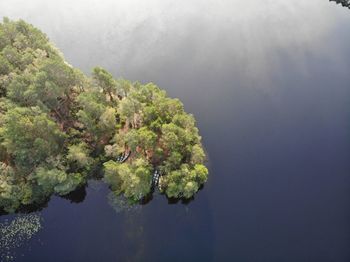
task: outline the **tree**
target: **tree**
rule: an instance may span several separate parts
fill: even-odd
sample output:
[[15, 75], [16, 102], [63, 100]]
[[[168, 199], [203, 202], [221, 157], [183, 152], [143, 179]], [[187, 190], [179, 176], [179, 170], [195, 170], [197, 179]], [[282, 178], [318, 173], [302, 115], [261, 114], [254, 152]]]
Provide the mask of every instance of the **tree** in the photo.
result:
[[110, 160], [109, 161], [104, 163], [104, 177], [105, 181], [109, 184], [112, 190], [119, 193], [121, 189], [122, 181], [120, 174], [126, 173], [124, 174], [129, 174], [130, 172], [128, 165], [122, 165], [114, 161]]
[[139, 143], [138, 145], [144, 149], [144, 151], [151, 150], [155, 147], [157, 140], [157, 135], [146, 127], [143, 127], [137, 130], [138, 135]]
[[172, 123], [168, 124], [164, 124], [161, 129], [161, 131], [162, 135], [161, 140], [165, 148], [166, 148], [169, 150], [176, 150], [180, 151], [180, 147], [181, 149], [183, 146], [181, 137], [179, 136], [181, 131], [179, 127]]
[[151, 174], [150, 167], [146, 159], [142, 158], [135, 159], [131, 164], [127, 163], [120, 164], [113, 161], [109, 161], [104, 164], [105, 176], [105, 180], [111, 185], [111, 189], [117, 194], [122, 193], [128, 198], [134, 201], [138, 201], [139, 200], [150, 192], [151, 186]]
[[26, 73], [19, 75], [15, 75], [11, 81], [8, 85], [6, 94], [8, 98], [22, 106], [35, 106], [37, 103], [37, 95], [31, 95], [35, 92], [31, 91], [33, 88], [33, 86], [31, 86], [31, 79], [32, 75], [28, 73]]
[[102, 130], [103, 130], [104, 134], [108, 136], [108, 137], [112, 136], [116, 129], [116, 123], [117, 125], [116, 118], [116, 111], [115, 109], [111, 107], [107, 107], [100, 117], [99, 121], [99, 125]]
[[64, 133], [60, 131], [57, 124], [49, 118], [47, 114], [42, 112], [38, 107], [28, 108], [16, 107], [16, 108], [9, 110], [4, 117], [3, 121], [3, 125], [0, 131], [0, 135], [3, 140], [2, 144], [6, 149], [8, 153], [14, 156], [14, 160], [17, 165], [22, 168], [30, 168], [43, 161], [50, 156], [57, 155], [62, 149], [63, 144], [66, 137]]
[[194, 164], [192, 165], [203, 163], [205, 159], [205, 154], [203, 149], [199, 144], [195, 144], [192, 148], [191, 159], [191, 164]]
[[120, 79], [116, 81], [116, 91], [119, 98], [127, 97], [130, 91], [133, 87], [131, 82], [127, 80], [123, 79]]
[[197, 192], [199, 188], [197, 183], [193, 181], [191, 181], [186, 183], [183, 189], [183, 196], [186, 198], [190, 198]]
[[12, 167], [2, 162], [0, 162], [0, 206], [4, 208], [7, 212], [13, 212], [20, 206], [21, 202], [20, 195], [18, 194], [19, 188], [17, 181], [15, 179], [15, 172]]
[[203, 184], [207, 181], [208, 177], [208, 169], [202, 164], [196, 164], [193, 170], [191, 170], [191, 174], [194, 180], [198, 182], [199, 184]]
[[123, 99], [119, 103], [118, 107], [118, 111], [121, 117], [126, 119], [127, 123], [125, 124], [127, 125], [130, 123], [133, 128], [137, 128], [140, 120], [140, 116], [139, 114], [142, 106], [140, 102], [132, 98], [127, 97]]
[[114, 101], [114, 94], [116, 93], [117, 89], [117, 84], [112, 75], [107, 71], [101, 67], [95, 67], [92, 74], [93, 78], [98, 86], [101, 87], [104, 93], [109, 95], [109, 99], [112, 101]]
[[87, 144], [83, 142], [82, 142], [81, 143], [69, 146], [68, 149], [67, 159], [72, 163], [77, 165], [80, 168], [84, 167], [87, 168], [93, 163], [93, 157], [92, 159], [89, 155], [90, 153], [90, 149], [89, 149]]
[[181, 189], [179, 185], [174, 182], [172, 182], [168, 184], [167, 187], [166, 191], [166, 195], [171, 198], [177, 198], [181, 197]]
[[102, 137], [108, 137], [108, 139], [113, 135], [116, 124], [115, 115], [115, 109], [109, 107], [104, 95], [96, 90], [95, 91], [85, 92], [81, 93], [78, 97], [78, 102], [81, 109], [77, 112], [78, 119], [84, 126], [89, 136], [93, 138], [93, 142], [94, 141], [99, 143]]
[[33, 87], [33, 91], [37, 96], [40, 101], [51, 110], [53, 110], [60, 118], [68, 116], [70, 108], [72, 101], [72, 91], [73, 87], [79, 83], [79, 79], [76, 75], [72, 67], [62, 62], [63, 61], [60, 58], [47, 60], [43, 63], [39, 69], [39, 72], [35, 76]]
[[135, 151], [138, 146], [139, 146], [140, 142], [140, 137], [138, 131], [134, 129], [131, 130], [125, 134], [124, 138], [125, 144], [129, 147], [131, 151]]
[[77, 173], [73, 173], [67, 174], [64, 170], [60, 170], [56, 168], [50, 169], [43, 167], [39, 167], [36, 171], [34, 177], [36, 179], [37, 183], [44, 191], [48, 195], [53, 194], [51, 193], [56, 193], [60, 195], [65, 195], [72, 191], [77, 187], [82, 184], [83, 178], [81, 174]]
[[123, 180], [122, 189], [125, 196], [135, 201], [139, 200], [150, 192], [151, 186], [151, 175], [150, 166], [144, 158], [138, 158], [132, 163], [129, 174], [125, 173], [121, 174], [122, 180]]
[[10, 73], [13, 69], [13, 67], [8, 60], [3, 57], [4, 56], [0, 54], [0, 75], [6, 75]]

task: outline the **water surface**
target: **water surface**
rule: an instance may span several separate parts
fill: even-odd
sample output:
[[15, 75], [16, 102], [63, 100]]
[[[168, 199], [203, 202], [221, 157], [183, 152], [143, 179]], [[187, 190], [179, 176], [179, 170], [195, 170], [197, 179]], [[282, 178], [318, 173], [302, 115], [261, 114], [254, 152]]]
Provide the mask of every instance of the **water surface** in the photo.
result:
[[[105, 67], [115, 75], [143, 82], [155, 82], [173, 97], [178, 97], [184, 102], [186, 110], [195, 115], [209, 158], [210, 177], [208, 182], [190, 203], [169, 203], [165, 197], [157, 195], [147, 204], [136, 208], [117, 212], [108, 202], [108, 188], [101, 182], [91, 181], [76, 203], [55, 196], [40, 213], [42, 227], [30, 240], [13, 251], [17, 261], [274, 261], [350, 261], [350, 29], [350, 10], [327, 0], [265, 0], [200, 0], [180, 1], [162, 0], [139, 1], [133, 0], [109, 1], [87, 0], [83, 1], [1, 0], [0, 5], [0, 16], [7, 16], [13, 19], [22, 18], [43, 30], [65, 55], [68, 62], [88, 73], [96, 64]], [[0, 222], [14, 218], [17, 216], [0, 216]]]

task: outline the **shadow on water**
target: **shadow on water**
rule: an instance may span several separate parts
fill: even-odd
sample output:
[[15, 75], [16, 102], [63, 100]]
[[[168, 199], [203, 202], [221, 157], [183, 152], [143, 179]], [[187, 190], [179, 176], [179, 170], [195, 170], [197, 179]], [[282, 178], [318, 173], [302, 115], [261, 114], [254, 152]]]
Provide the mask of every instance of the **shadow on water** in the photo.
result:
[[66, 195], [65, 195], [61, 197], [68, 200], [72, 203], [80, 203], [84, 201], [86, 197], [86, 186], [82, 186], [80, 187]]
[[[14, 213], [19, 214], [27, 214], [41, 211], [46, 208], [48, 207], [48, 203], [50, 202], [50, 199], [45, 199], [44, 201], [39, 204], [35, 204], [27, 205], [19, 207], [19, 209]], [[9, 215], [10, 214], [2, 209], [0, 209], [0, 217]]]
[[[16, 214], [27, 214], [41, 211], [48, 207], [48, 203], [49, 203], [51, 198], [46, 198], [40, 203], [33, 204], [20, 206], [20, 207], [16, 212]], [[86, 186], [82, 186], [66, 195], [60, 196], [62, 198], [70, 201], [70, 203], [80, 203], [84, 201], [86, 197]], [[8, 215], [10, 214], [0, 208], [0, 217], [3, 216]]]
[[[127, 203], [128, 201], [121, 196], [115, 197], [109, 196], [110, 204], [115, 210], [115, 205], [123, 205], [124, 207], [127, 205], [134, 206], [134, 207], [139, 205], [144, 206], [150, 203], [153, 199], [155, 194], [160, 193], [152, 187], [151, 192], [146, 196], [142, 198], [139, 202], [135, 204]], [[68, 195], [58, 196], [61, 198], [69, 201], [76, 204], [81, 203], [85, 200], [87, 194], [86, 189], [89, 184], [82, 186], [67, 194]], [[21, 214], [25, 214], [42, 211], [43, 209], [47, 208], [51, 198], [47, 198], [39, 204], [38, 203], [34, 204], [21, 206], [15, 213]], [[168, 198], [165, 194], [161, 194], [167, 199], [169, 205], [172, 205], [180, 203], [184, 205], [187, 205], [192, 202], [195, 198], [194, 196], [188, 199], [182, 198]], [[0, 216], [8, 215], [10, 214], [0, 208]], [[101, 180], [100, 173], [97, 178], [93, 179], [93, 180], [97, 181]], [[204, 189], [204, 184], [199, 188], [198, 192]], [[114, 198], [118, 198], [117, 202]]]
[[[169, 205], [172, 205], [180, 203], [184, 205], [188, 205], [190, 203], [195, 200], [195, 196], [191, 196], [193, 197], [187, 199], [185, 198], [172, 198], [167, 196], [163, 193], [160, 194], [164, 196], [164, 198], [165, 196]], [[153, 188], [152, 188], [151, 192], [146, 196], [141, 199], [139, 203], [141, 205], [146, 205], [152, 201], [153, 199], [154, 194], [158, 192]], [[202, 190], [204, 189], [204, 185], [201, 185], [198, 190], [197, 194]]]

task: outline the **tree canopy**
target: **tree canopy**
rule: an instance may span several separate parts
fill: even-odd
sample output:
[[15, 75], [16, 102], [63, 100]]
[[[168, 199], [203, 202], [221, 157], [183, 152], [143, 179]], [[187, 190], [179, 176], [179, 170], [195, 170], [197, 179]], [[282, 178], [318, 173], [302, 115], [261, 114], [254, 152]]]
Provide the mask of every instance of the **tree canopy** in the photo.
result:
[[[116, 195], [122, 194], [133, 202], [137, 202], [152, 191], [152, 174], [156, 168], [162, 174], [158, 188], [169, 197], [180, 198], [191, 198], [207, 180], [208, 171], [204, 164], [206, 158], [194, 117], [184, 111], [182, 103], [177, 99], [168, 98], [166, 92], [152, 83], [143, 84], [122, 79], [116, 79], [106, 70], [100, 67], [94, 67], [90, 78], [67, 63], [60, 52], [51, 44], [45, 34], [23, 21], [10, 21], [6, 17], [0, 25], [0, 208], [12, 213], [23, 205], [40, 203], [54, 194], [64, 195], [85, 184], [88, 178], [94, 178], [94, 173], [99, 167], [104, 169], [104, 179]], [[123, 163], [118, 162], [118, 157], [127, 152], [130, 157]]]
[[340, 4], [344, 7], [346, 7], [350, 9], [350, 0], [331, 0], [329, 1], [333, 1], [337, 3], [338, 4]]

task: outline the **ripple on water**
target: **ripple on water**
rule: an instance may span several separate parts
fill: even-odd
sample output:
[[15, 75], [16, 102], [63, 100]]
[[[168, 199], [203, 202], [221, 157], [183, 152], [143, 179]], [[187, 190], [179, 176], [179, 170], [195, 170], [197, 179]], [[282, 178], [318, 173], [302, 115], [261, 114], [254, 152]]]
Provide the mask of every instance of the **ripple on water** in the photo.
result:
[[22, 214], [17, 216], [13, 219], [7, 219], [0, 223], [0, 261], [12, 261], [16, 258], [15, 249], [21, 247], [27, 243], [39, 232], [42, 227], [42, 219], [40, 214]]

